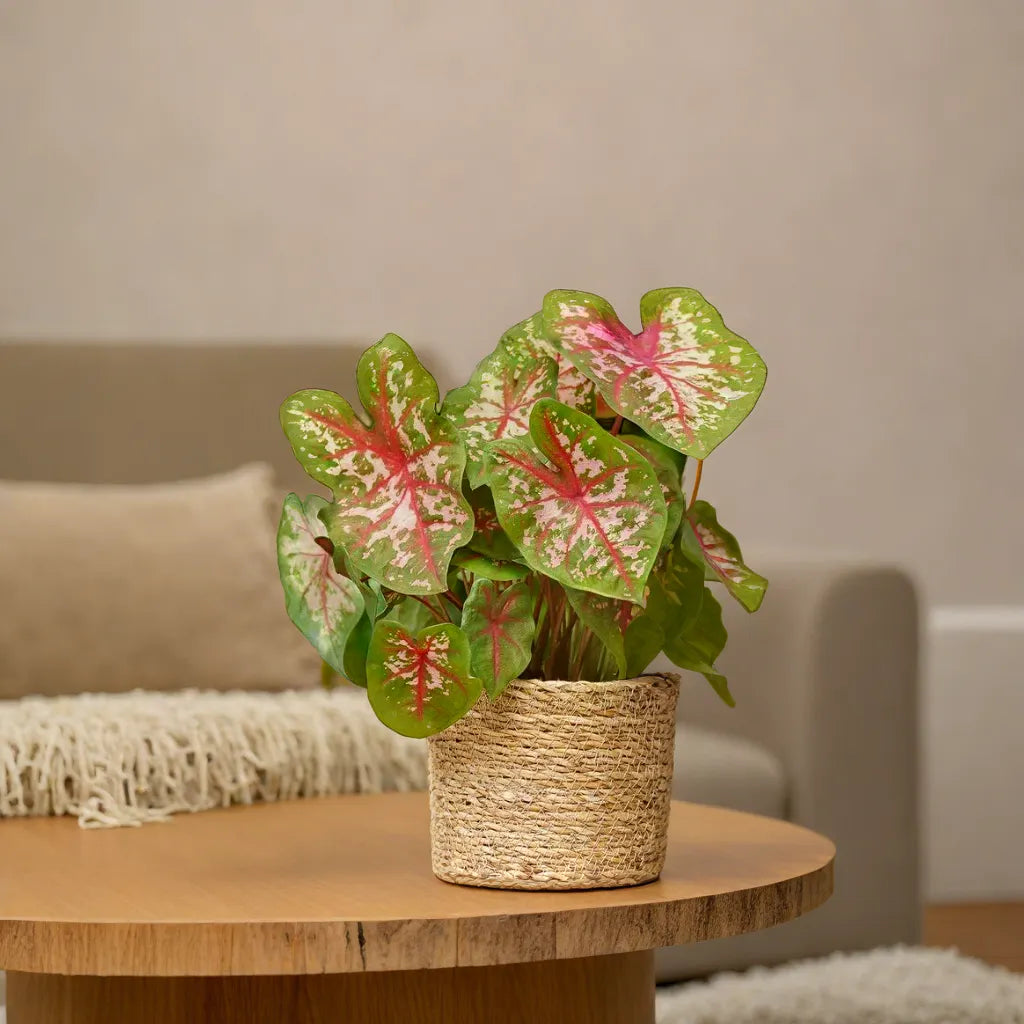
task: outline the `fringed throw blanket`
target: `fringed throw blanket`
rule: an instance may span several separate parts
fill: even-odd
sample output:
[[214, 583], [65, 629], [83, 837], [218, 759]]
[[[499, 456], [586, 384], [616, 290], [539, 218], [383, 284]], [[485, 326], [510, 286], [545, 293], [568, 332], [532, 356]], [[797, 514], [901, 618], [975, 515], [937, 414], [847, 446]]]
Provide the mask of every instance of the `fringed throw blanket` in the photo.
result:
[[361, 691], [343, 690], [270, 693], [185, 691], [169, 693], [90, 694], [0, 702], [0, 816], [76, 815], [83, 828], [134, 825], [163, 820], [176, 812], [192, 812], [235, 804], [352, 792], [425, 789], [426, 785], [426, 744], [398, 736], [378, 723]]

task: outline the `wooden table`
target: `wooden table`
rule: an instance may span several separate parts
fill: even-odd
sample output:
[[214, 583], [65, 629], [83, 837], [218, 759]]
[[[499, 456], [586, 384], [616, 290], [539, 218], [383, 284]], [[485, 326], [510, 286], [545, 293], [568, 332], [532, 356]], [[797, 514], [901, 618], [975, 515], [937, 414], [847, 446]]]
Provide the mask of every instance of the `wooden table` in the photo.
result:
[[329, 1024], [513, 1024], [642, 1024], [653, 1021], [653, 948], [758, 930], [795, 918], [824, 902], [831, 893], [834, 849], [829, 840], [789, 823], [714, 808], [674, 803], [667, 863], [661, 880], [642, 887], [569, 893], [506, 892], [447, 885], [430, 874], [427, 801], [422, 793], [327, 798], [207, 812], [137, 829], [83, 831], [70, 819], [25, 819], [0, 822], [0, 968], [8, 969], [8, 1024]]

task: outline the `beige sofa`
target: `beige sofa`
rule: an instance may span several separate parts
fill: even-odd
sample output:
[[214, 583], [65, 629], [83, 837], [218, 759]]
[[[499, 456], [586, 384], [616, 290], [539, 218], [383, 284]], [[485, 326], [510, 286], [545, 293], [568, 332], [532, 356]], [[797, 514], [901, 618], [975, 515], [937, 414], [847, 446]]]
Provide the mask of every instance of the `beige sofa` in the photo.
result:
[[[917, 938], [919, 925], [917, 790], [917, 607], [913, 586], [899, 569], [850, 560], [749, 551], [750, 561], [772, 581], [765, 607], [753, 618], [729, 608], [732, 639], [726, 662], [740, 706], [732, 711], [720, 705], [701, 680], [688, 680], [681, 704], [675, 790], [680, 797], [788, 817], [830, 835], [838, 844], [836, 894], [827, 906], [805, 918], [765, 933], [663, 952], [660, 969], [662, 979]], [[0, 344], [0, 479], [133, 483], [192, 478], [260, 459], [274, 463], [282, 488], [311, 491], [277, 425], [276, 409], [283, 396], [301, 387], [324, 386], [349, 391], [357, 349], [338, 345], [13, 343]], [[14, 599], [3, 580], [4, 599]]]

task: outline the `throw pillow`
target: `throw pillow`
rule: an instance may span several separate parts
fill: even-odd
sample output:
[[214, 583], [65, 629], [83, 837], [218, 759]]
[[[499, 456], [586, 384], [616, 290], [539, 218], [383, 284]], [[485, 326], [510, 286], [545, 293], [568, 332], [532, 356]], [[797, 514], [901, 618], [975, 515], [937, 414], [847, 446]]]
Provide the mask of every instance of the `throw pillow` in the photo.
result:
[[0, 698], [92, 692], [195, 689], [286, 689], [316, 684], [319, 658], [287, 618], [277, 576], [273, 518], [270, 511], [275, 492], [269, 466], [252, 465], [207, 479], [152, 485], [103, 485], [0, 482]]

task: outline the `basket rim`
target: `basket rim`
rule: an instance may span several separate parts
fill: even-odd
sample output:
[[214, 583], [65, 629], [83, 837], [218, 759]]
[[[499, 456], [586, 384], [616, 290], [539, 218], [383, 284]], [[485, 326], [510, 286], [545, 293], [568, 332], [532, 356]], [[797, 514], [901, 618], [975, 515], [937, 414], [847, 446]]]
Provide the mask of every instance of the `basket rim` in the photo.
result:
[[680, 676], [674, 673], [664, 672], [654, 672], [627, 678], [595, 681], [585, 680], [551, 680], [535, 678], [519, 678], [510, 682], [507, 689], [515, 688], [563, 691], [593, 691], [653, 685], [674, 686], [680, 684]]

